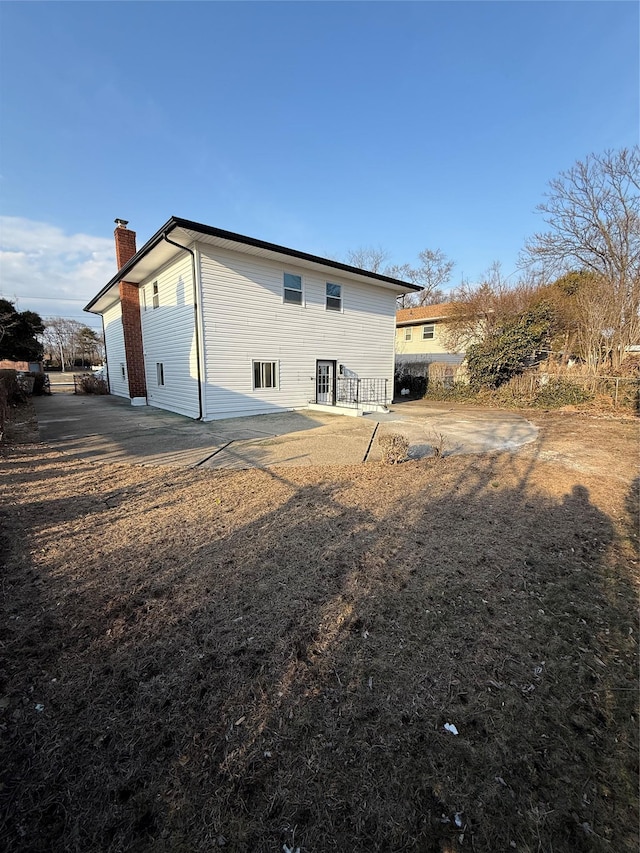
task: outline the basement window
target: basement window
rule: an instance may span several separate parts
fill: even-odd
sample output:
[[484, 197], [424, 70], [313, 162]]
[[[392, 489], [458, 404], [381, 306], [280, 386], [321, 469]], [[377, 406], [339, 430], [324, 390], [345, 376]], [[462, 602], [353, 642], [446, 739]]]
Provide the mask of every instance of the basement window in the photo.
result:
[[434, 324], [430, 324], [423, 326], [423, 332], [422, 336], [423, 340], [430, 340], [434, 339]]
[[253, 389], [277, 388], [277, 362], [273, 361], [264, 362], [262, 361], [253, 361]]
[[159, 306], [159, 294], [158, 283], [157, 281], [153, 283], [152, 288], [153, 293], [152, 300], [153, 309], [157, 309]]
[[165, 386], [164, 371], [164, 367], [163, 363], [156, 363], [157, 383], [158, 386]]

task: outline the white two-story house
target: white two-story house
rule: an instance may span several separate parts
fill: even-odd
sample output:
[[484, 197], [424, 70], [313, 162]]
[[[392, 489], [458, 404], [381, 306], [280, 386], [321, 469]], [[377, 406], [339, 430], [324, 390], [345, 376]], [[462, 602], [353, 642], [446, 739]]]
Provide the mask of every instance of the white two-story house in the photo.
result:
[[84, 309], [103, 316], [110, 393], [130, 398], [133, 405], [151, 405], [204, 421], [317, 406], [330, 406], [334, 412], [346, 407], [360, 411], [390, 404], [393, 394], [396, 297], [420, 288], [401, 281], [313, 255], [172, 216], [138, 251], [135, 236], [125, 220], [116, 220], [115, 238], [118, 272]]

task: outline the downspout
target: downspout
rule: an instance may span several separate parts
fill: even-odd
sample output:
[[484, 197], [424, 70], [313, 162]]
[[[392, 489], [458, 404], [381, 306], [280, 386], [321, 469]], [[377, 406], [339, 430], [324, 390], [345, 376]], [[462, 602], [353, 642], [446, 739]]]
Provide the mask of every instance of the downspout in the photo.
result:
[[102, 328], [103, 345], [104, 351], [104, 357], [103, 361], [105, 369], [106, 375], [106, 381], [109, 394], [111, 394], [110, 385], [109, 367], [107, 355], [106, 338], [106, 333], [104, 321], [104, 314], [101, 314]]
[[162, 237], [166, 242], [178, 248], [189, 252], [191, 256], [192, 270], [192, 277], [194, 308], [194, 327], [196, 350], [199, 413], [198, 420], [202, 420], [203, 416], [202, 391], [202, 382], [200, 356], [200, 346], [198, 326], [198, 306], [196, 276], [196, 267], [195, 252], [190, 248], [177, 243], [167, 237], [163, 231]]

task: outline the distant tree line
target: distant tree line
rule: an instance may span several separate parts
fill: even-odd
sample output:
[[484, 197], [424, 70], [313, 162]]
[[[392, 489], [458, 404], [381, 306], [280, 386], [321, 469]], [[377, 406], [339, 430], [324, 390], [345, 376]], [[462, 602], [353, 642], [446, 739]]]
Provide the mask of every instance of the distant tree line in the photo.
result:
[[43, 321], [39, 314], [31, 311], [20, 311], [16, 308], [15, 303], [5, 299], [0, 299], [0, 359], [15, 361], [38, 362], [46, 355], [49, 364], [59, 367], [63, 370], [76, 367], [88, 367], [102, 362], [104, 358], [104, 347], [102, 339], [94, 330], [77, 321], [59, 317], [47, 318]]

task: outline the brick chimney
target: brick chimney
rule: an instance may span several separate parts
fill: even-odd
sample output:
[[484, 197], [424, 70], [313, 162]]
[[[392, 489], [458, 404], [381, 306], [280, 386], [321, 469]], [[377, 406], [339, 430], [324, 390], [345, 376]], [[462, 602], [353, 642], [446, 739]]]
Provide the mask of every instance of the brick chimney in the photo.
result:
[[136, 232], [127, 229], [128, 221], [121, 219], [115, 219], [116, 227], [114, 234], [116, 251], [116, 258], [118, 269], [121, 269], [133, 256], [136, 252]]
[[[130, 397], [132, 405], [145, 405], [147, 397], [140, 309], [138, 285], [122, 280], [119, 285], [125, 353]], [[120, 270], [136, 253], [136, 233], [128, 229], [126, 220], [115, 219], [116, 227], [114, 233], [117, 265]]]

